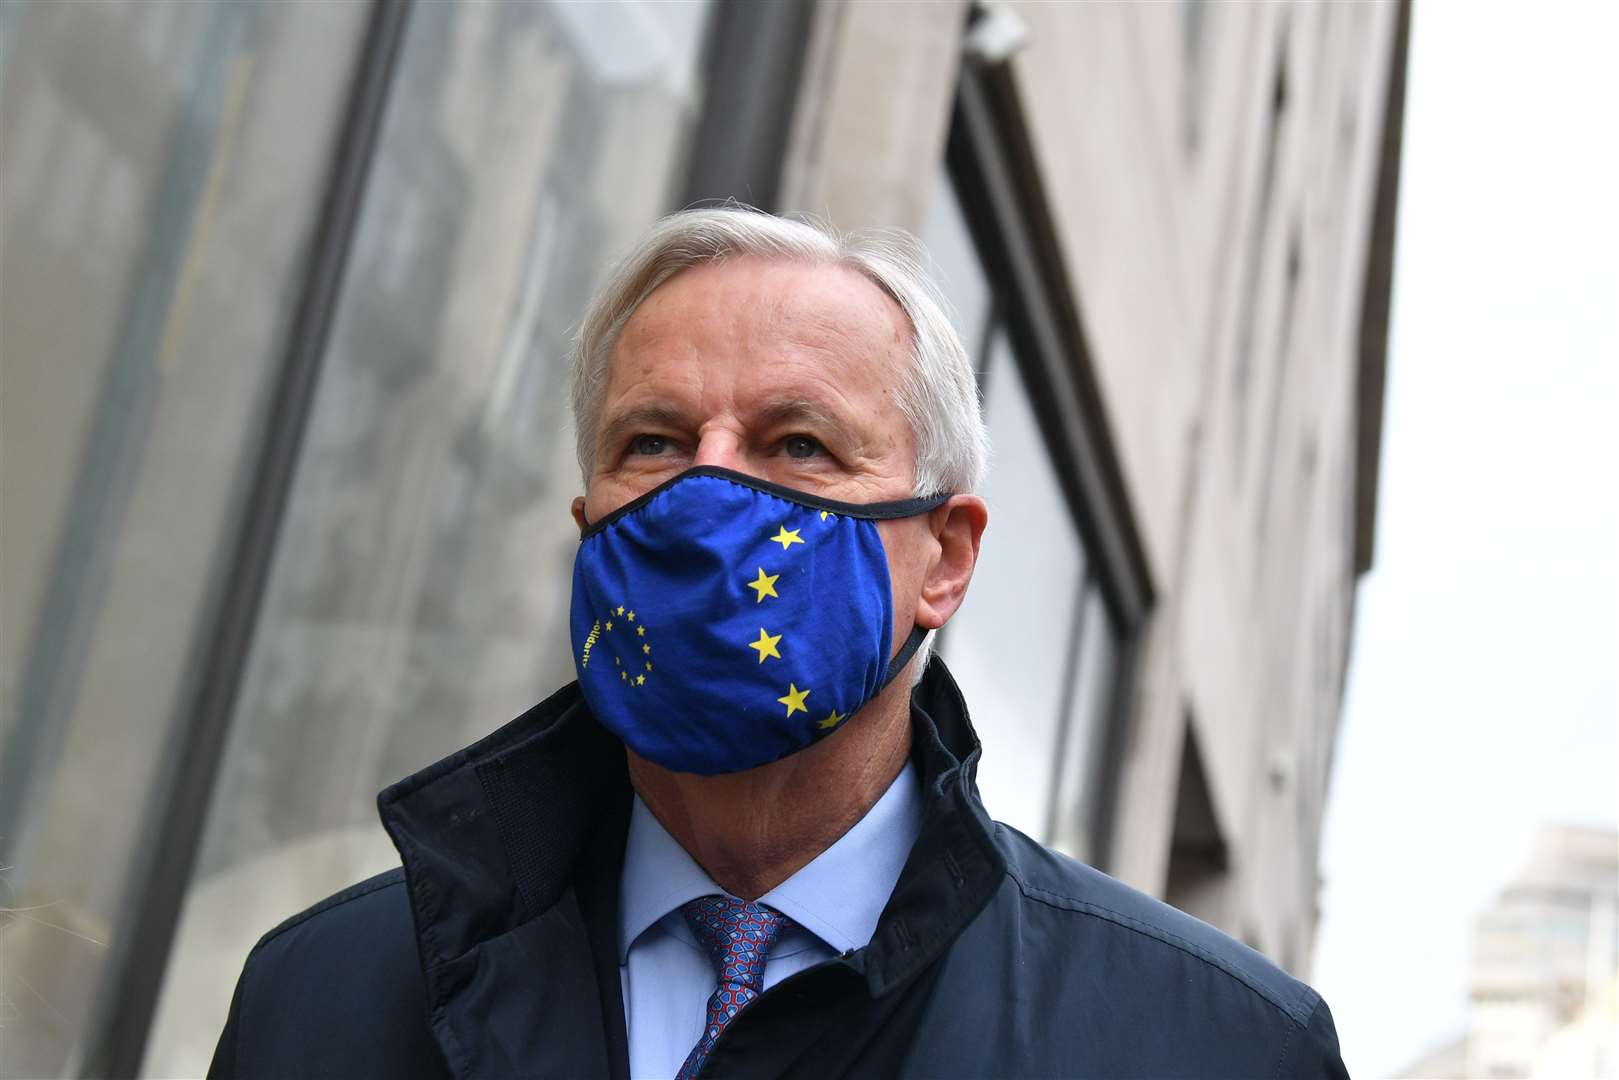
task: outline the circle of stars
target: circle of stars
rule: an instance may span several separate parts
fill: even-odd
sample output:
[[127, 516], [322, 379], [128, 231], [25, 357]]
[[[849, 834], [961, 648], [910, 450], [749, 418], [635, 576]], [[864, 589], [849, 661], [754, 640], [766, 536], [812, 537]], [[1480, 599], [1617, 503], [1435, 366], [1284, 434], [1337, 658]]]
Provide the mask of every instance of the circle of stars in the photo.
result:
[[[615, 627], [629, 642], [624, 648], [614, 650], [614, 664], [618, 668], [621, 684], [628, 689], [644, 686], [650, 673], [654, 670], [651, 642], [646, 640], [647, 628], [644, 622], [639, 620], [636, 611], [621, 604], [616, 606], [602, 623], [604, 637], [615, 633]], [[631, 659], [626, 662], [622, 653], [627, 652]]]

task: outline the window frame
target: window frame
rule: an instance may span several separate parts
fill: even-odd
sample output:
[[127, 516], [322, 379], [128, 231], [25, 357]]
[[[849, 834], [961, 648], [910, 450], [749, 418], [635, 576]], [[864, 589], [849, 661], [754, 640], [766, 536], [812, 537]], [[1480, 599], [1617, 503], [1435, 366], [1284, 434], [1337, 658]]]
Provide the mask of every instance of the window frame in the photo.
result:
[[[1104, 869], [1110, 864], [1119, 773], [1145, 625], [1155, 601], [1143, 546], [1131, 512], [1126, 485], [1096, 375], [1078, 297], [1056, 237], [1056, 229], [1015, 86], [1006, 65], [968, 61], [962, 64], [953, 105], [944, 165], [991, 288], [991, 304], [984, 333], [986, 342], [996, 326], [1004, 326], [1042, 437], [1089, 558], [1076, 602], [1081, 613], [1090, 590], [1097, 589], [1119, 634], [1119, 653], [1097, 748], [1096, 785], [1084, 794], [1090, 862]], [[1064, 712], [1054, 753], [1048, 832], [1056, 826], [1061, 788], [1057, 774], [1066, 759], [1072, 724], [1071, 710]], [[1069, 651], [1077, 656], [1081, 620], [1076, 620]], [[1069, 672], [1064, 681], [1071, 697], [1075, 672]], [[992, 379], [982, 381], [981, 393], [993, 393]]]

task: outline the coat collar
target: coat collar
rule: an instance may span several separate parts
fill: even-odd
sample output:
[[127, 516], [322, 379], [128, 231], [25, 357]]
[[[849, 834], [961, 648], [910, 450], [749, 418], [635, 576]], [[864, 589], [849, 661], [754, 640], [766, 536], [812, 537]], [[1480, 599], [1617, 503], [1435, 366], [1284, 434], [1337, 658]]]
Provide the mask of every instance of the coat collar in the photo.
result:
[[[433, 1017], [442, 1044], [467, 1037], [445, 1032], [456, 995], [492, 967], [487, 954], [533, 933], [536, 922], [588, 936], [603, 1014], [616, 1017], [622, 1042], [622, 1016], [616, 974], [617, 885], [631, 798], [623, 746], [597, 723], [573, 683], [496, 732], [385, 790], [378, 796], [379, 814], [403, 861]], [[912, 697], [913, 758], [922, 782], [923, 826], [869, 945], [841, 960], [862, 975], [874, 998], [908, 981], [937, 958], [986, 903], [1006, 871], [974, 782], [981, 748], [959, 690], [941, 661], [934, 657]]]

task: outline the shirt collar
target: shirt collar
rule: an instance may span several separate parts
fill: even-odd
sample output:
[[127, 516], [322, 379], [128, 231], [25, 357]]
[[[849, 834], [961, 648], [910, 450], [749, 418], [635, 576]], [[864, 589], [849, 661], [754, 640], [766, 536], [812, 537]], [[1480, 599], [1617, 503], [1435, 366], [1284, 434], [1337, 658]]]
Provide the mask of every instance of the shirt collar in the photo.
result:
[[[523, 946], [514, 931], [548, 919], [573, 931], [582, 917], [605, 1017], [618, 1017], [619, 899], [632, 798], [623, 744], [595, 722], [575, 682], [496, 732], [387, 788], [377, 797], [380, 816], [400, 855], [411, 898], [418, 954], [434, 1014], [446, 1016], [444, 1032], [469, 1045], [487, 1043], [488, 1025], [482, 997], [466, 994], [466, 963], [493, 963]], [[974, 778], [982, 750], [961, 695], [945, 665], [934, 656], [912, 694], [912, 760], [920, 790], [922, 825], [869, 943], [843, 961], [864, 976], [874, 998], [906, 984], [938, 959], [1006, 882], [1006, 859], [996, 846], [994, 826], [979, 799]], [[528, 972], [531, 959], [524, 951], [519, 967]]]
[[618, 952], [620, 966], [627, 962], [628, 951], [636, 939], [665, 915], [690, 900], [724, 892], [664, 828], [637, 794], [633, 800], [620, 879], [620, 928]]
[[[758, 900], [790, 918], [841, 954], [868, 944], [922, 826], [922, 800], [914, 763], [907, 762], [883, 796], [860, 820], [826, 850]], [[621, 876], [619, 962], [626, 964], [629, 948], [647, 929], [691, 899], [723, 892], [636, 796], [633, 802]]]

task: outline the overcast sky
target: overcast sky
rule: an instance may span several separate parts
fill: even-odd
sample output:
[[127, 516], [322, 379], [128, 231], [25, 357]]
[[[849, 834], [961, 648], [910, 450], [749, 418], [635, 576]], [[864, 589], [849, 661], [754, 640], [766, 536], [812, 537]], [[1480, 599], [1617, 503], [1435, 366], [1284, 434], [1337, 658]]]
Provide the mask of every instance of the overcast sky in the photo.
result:
[[1619, 99], [1616, 5], [1594, 2], [1539, 6], [1417, 1], [1414, 13], [1375, 566], [1361, 585], [1351, 667], [1326, 822], [1323, 913], [1313, 980], [1334, 1010], [1347, 1064], [1356, 1076], [1387, 1076], [1465, 1025], [1465, 981], [1471, 921], [1525, 858], [1536, 826], [1546, 821], [1613, 825], [1619, 809], [1619, 498], [1619, 162], [1614, 115]]

